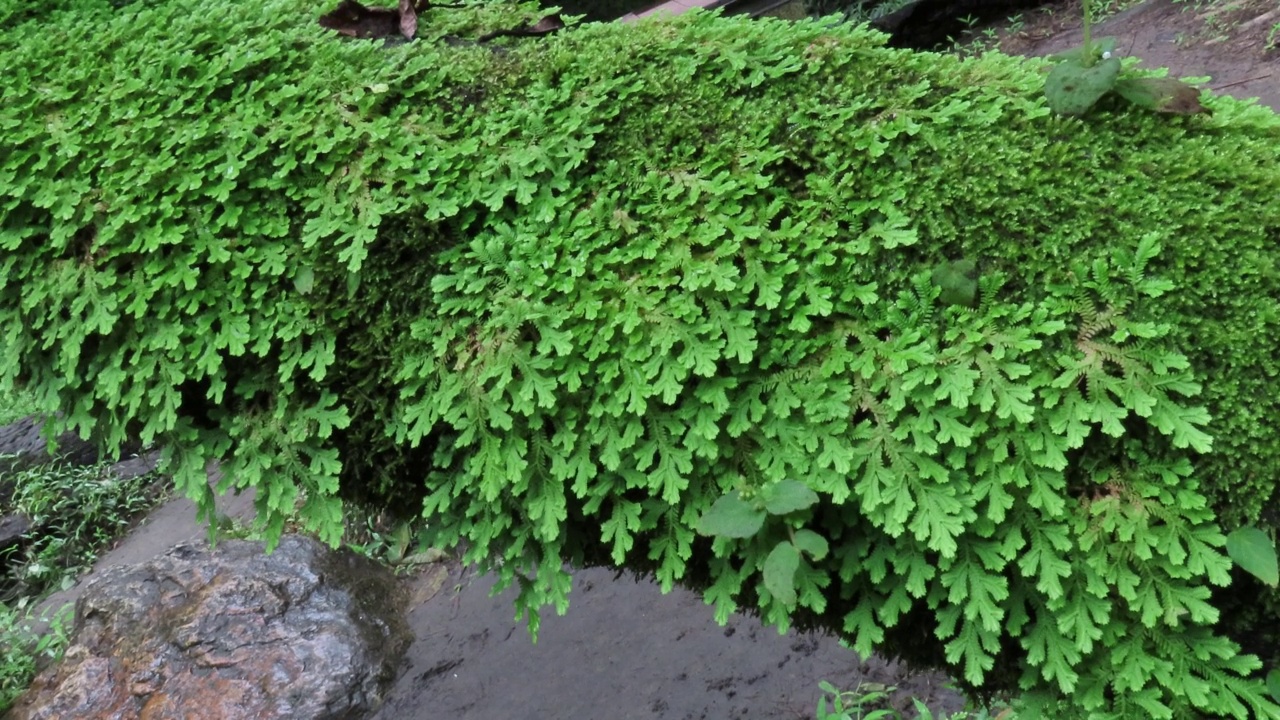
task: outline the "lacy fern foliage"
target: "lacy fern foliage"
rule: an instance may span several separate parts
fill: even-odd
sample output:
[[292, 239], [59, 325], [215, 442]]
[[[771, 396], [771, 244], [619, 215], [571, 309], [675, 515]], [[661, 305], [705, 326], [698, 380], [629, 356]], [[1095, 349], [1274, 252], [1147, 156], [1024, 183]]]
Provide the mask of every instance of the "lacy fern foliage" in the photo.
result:
[[[1277, 717], [1249, 656], [1213, 629], [1220, 616], [1209, 591], [1229, 581], [1223, 525], [1256, 520], [1274, 490], [1280, 397], [1271, 392], [1280, 320], [1272, 258], [1280, 232], [1280, 119], [1260, 108], [1214, 98], [1214, 115], [1172, 120], [1139, 114], [1055, 118], [1043, 101], [1041, 65], [992, 55], [968, 61], [890, 49], [868, 28], [725, 18], [696, 12], [677, 20], [586, 26], [496, 49], [457, 41], [537, 19], [538, 7], [497, 2], [423, 12], [416, 42], [392, 46], [333, 37], [314, 24], [320, 3], [253, 2], [260, 12], [175, 1], [41, 13], [4, 31], [0, 155], [0, 388], [27, 387], [68, 426], [114, 446], [131, 437], [164, 445], [176, 484], [210, 508], [206, 463], [222, 460], [225, 486], [255, 487], [261, 520], [276, 538], [291, 515], [336, 542], [344, 498], [418, 501], [433, 538], [513, 584], [536, 632], [539, 608], [568, 606], [567, 562], [621, 565], [702, 590], [720, 620], [737, 609], [841, 632], [861, 653], [883, 648], [947, 666], [976, 690], [1019, 689], [1050, 717]], [[93, 18], [99, 32], [79, 33], [75, 18]]]

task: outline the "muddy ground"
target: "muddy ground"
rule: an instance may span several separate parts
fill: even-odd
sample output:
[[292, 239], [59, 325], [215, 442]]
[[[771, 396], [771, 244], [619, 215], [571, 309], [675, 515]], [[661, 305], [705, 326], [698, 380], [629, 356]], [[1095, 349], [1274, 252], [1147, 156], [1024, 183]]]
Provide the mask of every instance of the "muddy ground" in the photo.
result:
[[[1261, 104], [1280, 109], [1280, 4], [1273, 0], [1229, 0], [1212, 3], [1201, 1], [1152, 0], [1138, 3], [1104, 20], [1095, 28], [1094, 37], [1115, 36], [1117, 51], [1123, 56], [1140, 58], [1142, 68], [1169, 68], [1171, 78], [1210, 77], [1202, 87], [1241, 98], [1258, 98]], [[998, 23], [989, 29], [999, 37], [999, 48], [1008, 54], [1048, 55], [1077, 47], [1083, 42], [1081, 0], [1070, 0], [1025, 13], [1013, 22]], [[983, 38], [983, 30], [975, 30], [973, 37]], [[1105, 5], [1104, 0], [1094, 0], [1094, 6]]]
[[868, 683], [899, 686], [896, 706], [906, 708], [911, 694], [927, 699], [935, 710], [958, 711], [963, 699], [943, 687], [944, 676], [914, 673], [876, 657], [864, 662], [829, 637], [792, 633], [781, 635], [750, 617], [734, 616], [724, 628], [715, 623], [713, 610], [694, 594], [679, 589], [665, 596], [654, 583], [599, 568], [575, 571], [570, 610], [562, 618], [549, 611], [544, 615], [537, 645], [531, 642], [523, 622], [513, 620], [514, 591], [489, 598], [492, 582], [455, 566], [431, 569], [414, 581], [419, 597], [435, 595], [415, 607], [409, 616], [418, 638], [409, 651], [405, 671], [374, 720], [502, 719], [507, 720], [591, 719], [608, 720], [731, 720], [752, 718], [813, 719], [821, 679], [847, 689]]

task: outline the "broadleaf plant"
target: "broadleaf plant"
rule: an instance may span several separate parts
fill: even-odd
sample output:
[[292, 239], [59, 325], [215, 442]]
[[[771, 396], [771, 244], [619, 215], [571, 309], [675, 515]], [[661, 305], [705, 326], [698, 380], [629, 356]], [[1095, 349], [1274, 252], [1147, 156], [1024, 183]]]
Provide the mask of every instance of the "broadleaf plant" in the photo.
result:
[[[749, 538], [758, 534], [769, 516], [784, 518], [789, 515], [809, 508], [819, 501], [819, 496], [803, 483], [792, 479], [785, 479], [762, 487], [752, 503], [743, 499], [740, 492], [736, 490], [718, 499], [699, 519], [697, 527], [700, 534], [729, 539]], [[763, 584], [773, 598], [789, 609], [795, 606], [797, 599], [796, 576], [801, 566], [801, 552], [807, 554], [815, 561], [824, 560], [830, 546], [821, 535], [807, 529], [795, 530], [787, 528], [788, 537], [775, 544], [761, 567]]]
[[1227, 553], [1237, 565], [1269, 586], [1275, 588], [1280, 582], [1280, 565], [1277, 560], [1277, 554], [1275, 542], [1267, 533], [1257, 527], [1247, 526], [1237, 529], [1228, 535], [1226, 545]]
[[767, 512], [757, 504], [752, 504], [745, 500], [735, 491], [717, 500], [698, 521], [697, 527], [700, 534], [734, 538], [742, 538], [754, 536], [764, 524]]
[[775, 600], [790, 608], [796, 604], [795, 576], [800, 564], [800, 551], [792, 542], [779, 542], [769, 554], [762, 567], [763, 583]]
[[779, 482], [765, 486], [760, 493], [764, 509], [771, 515], [781, 516], [808, 508], [818, 502], [818, 495], [801, 482], [791, 479], [785, 479]]
[[1046, 95], [1055, 111], [1070, 115], [1082, 114], [1092, 107], [1115, 87], [1121, 71], [1121, 63], [1118, 57], [1108, 57], [1090, 62], [1087, 52], [1080, 60], [1063, 60], [1053, 67], [1046, 81]]
[[1091, 0], [1083, 0], [1083, 46], [1052, 56], [1056, 62], [1045, 81], [1045, 95], [1049, 105], [1055, 112], [1066, 115], [1080, 115], [1086, 112], [1105, 96], [1114, 93], [1135, 105], [1160, 112], [1187, 115], [1206, 111], [1199, 101], [1200, 91], [1192, 85], [1170, 78], [1125, 75], [1119, 56], [1115, 56], [1115, 39], [1110, 37], [1091, 40], [1092, 23]]

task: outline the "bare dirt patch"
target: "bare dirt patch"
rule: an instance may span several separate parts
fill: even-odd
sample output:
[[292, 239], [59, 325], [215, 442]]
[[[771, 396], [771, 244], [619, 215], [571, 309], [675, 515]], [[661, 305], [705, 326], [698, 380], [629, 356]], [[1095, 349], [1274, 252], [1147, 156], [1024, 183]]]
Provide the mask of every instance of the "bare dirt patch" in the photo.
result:
[[[1094, 37], [1115, 36], [1119, 53], [1141, 59], [1143, 68], [1170, 68], [1170, 77], [1210, 77], [1208, 88], [1240, 98], [1258, 98], [1260, 103], [1280, 110], [1280, 8], [1274, 0], [1222, 0], [1217, 2], [1160, 0], [1147, 0], [1106, 19], [1094, 28]], [[1079, 46], [1083, 42], [1081, 0], [1065, 0], [992, 27], [1000, 49], [1006, 53], [1036, 56], [1049, 55]]]

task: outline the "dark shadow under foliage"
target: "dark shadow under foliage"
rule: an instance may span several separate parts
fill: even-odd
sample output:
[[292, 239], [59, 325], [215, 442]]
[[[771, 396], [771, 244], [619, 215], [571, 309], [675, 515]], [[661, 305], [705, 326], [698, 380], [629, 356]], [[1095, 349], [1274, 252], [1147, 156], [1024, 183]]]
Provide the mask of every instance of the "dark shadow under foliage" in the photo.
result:
[[1047, 4], [1047, 0], [805, 0], [806, 11], [811, 15], [820, 16], [841, 13], [857, 19], [869, 18], [874, 26], [890, 34], [890, 44], [899, 47], [925, 50], [938, 49], [962, 38], [965, 30]]

